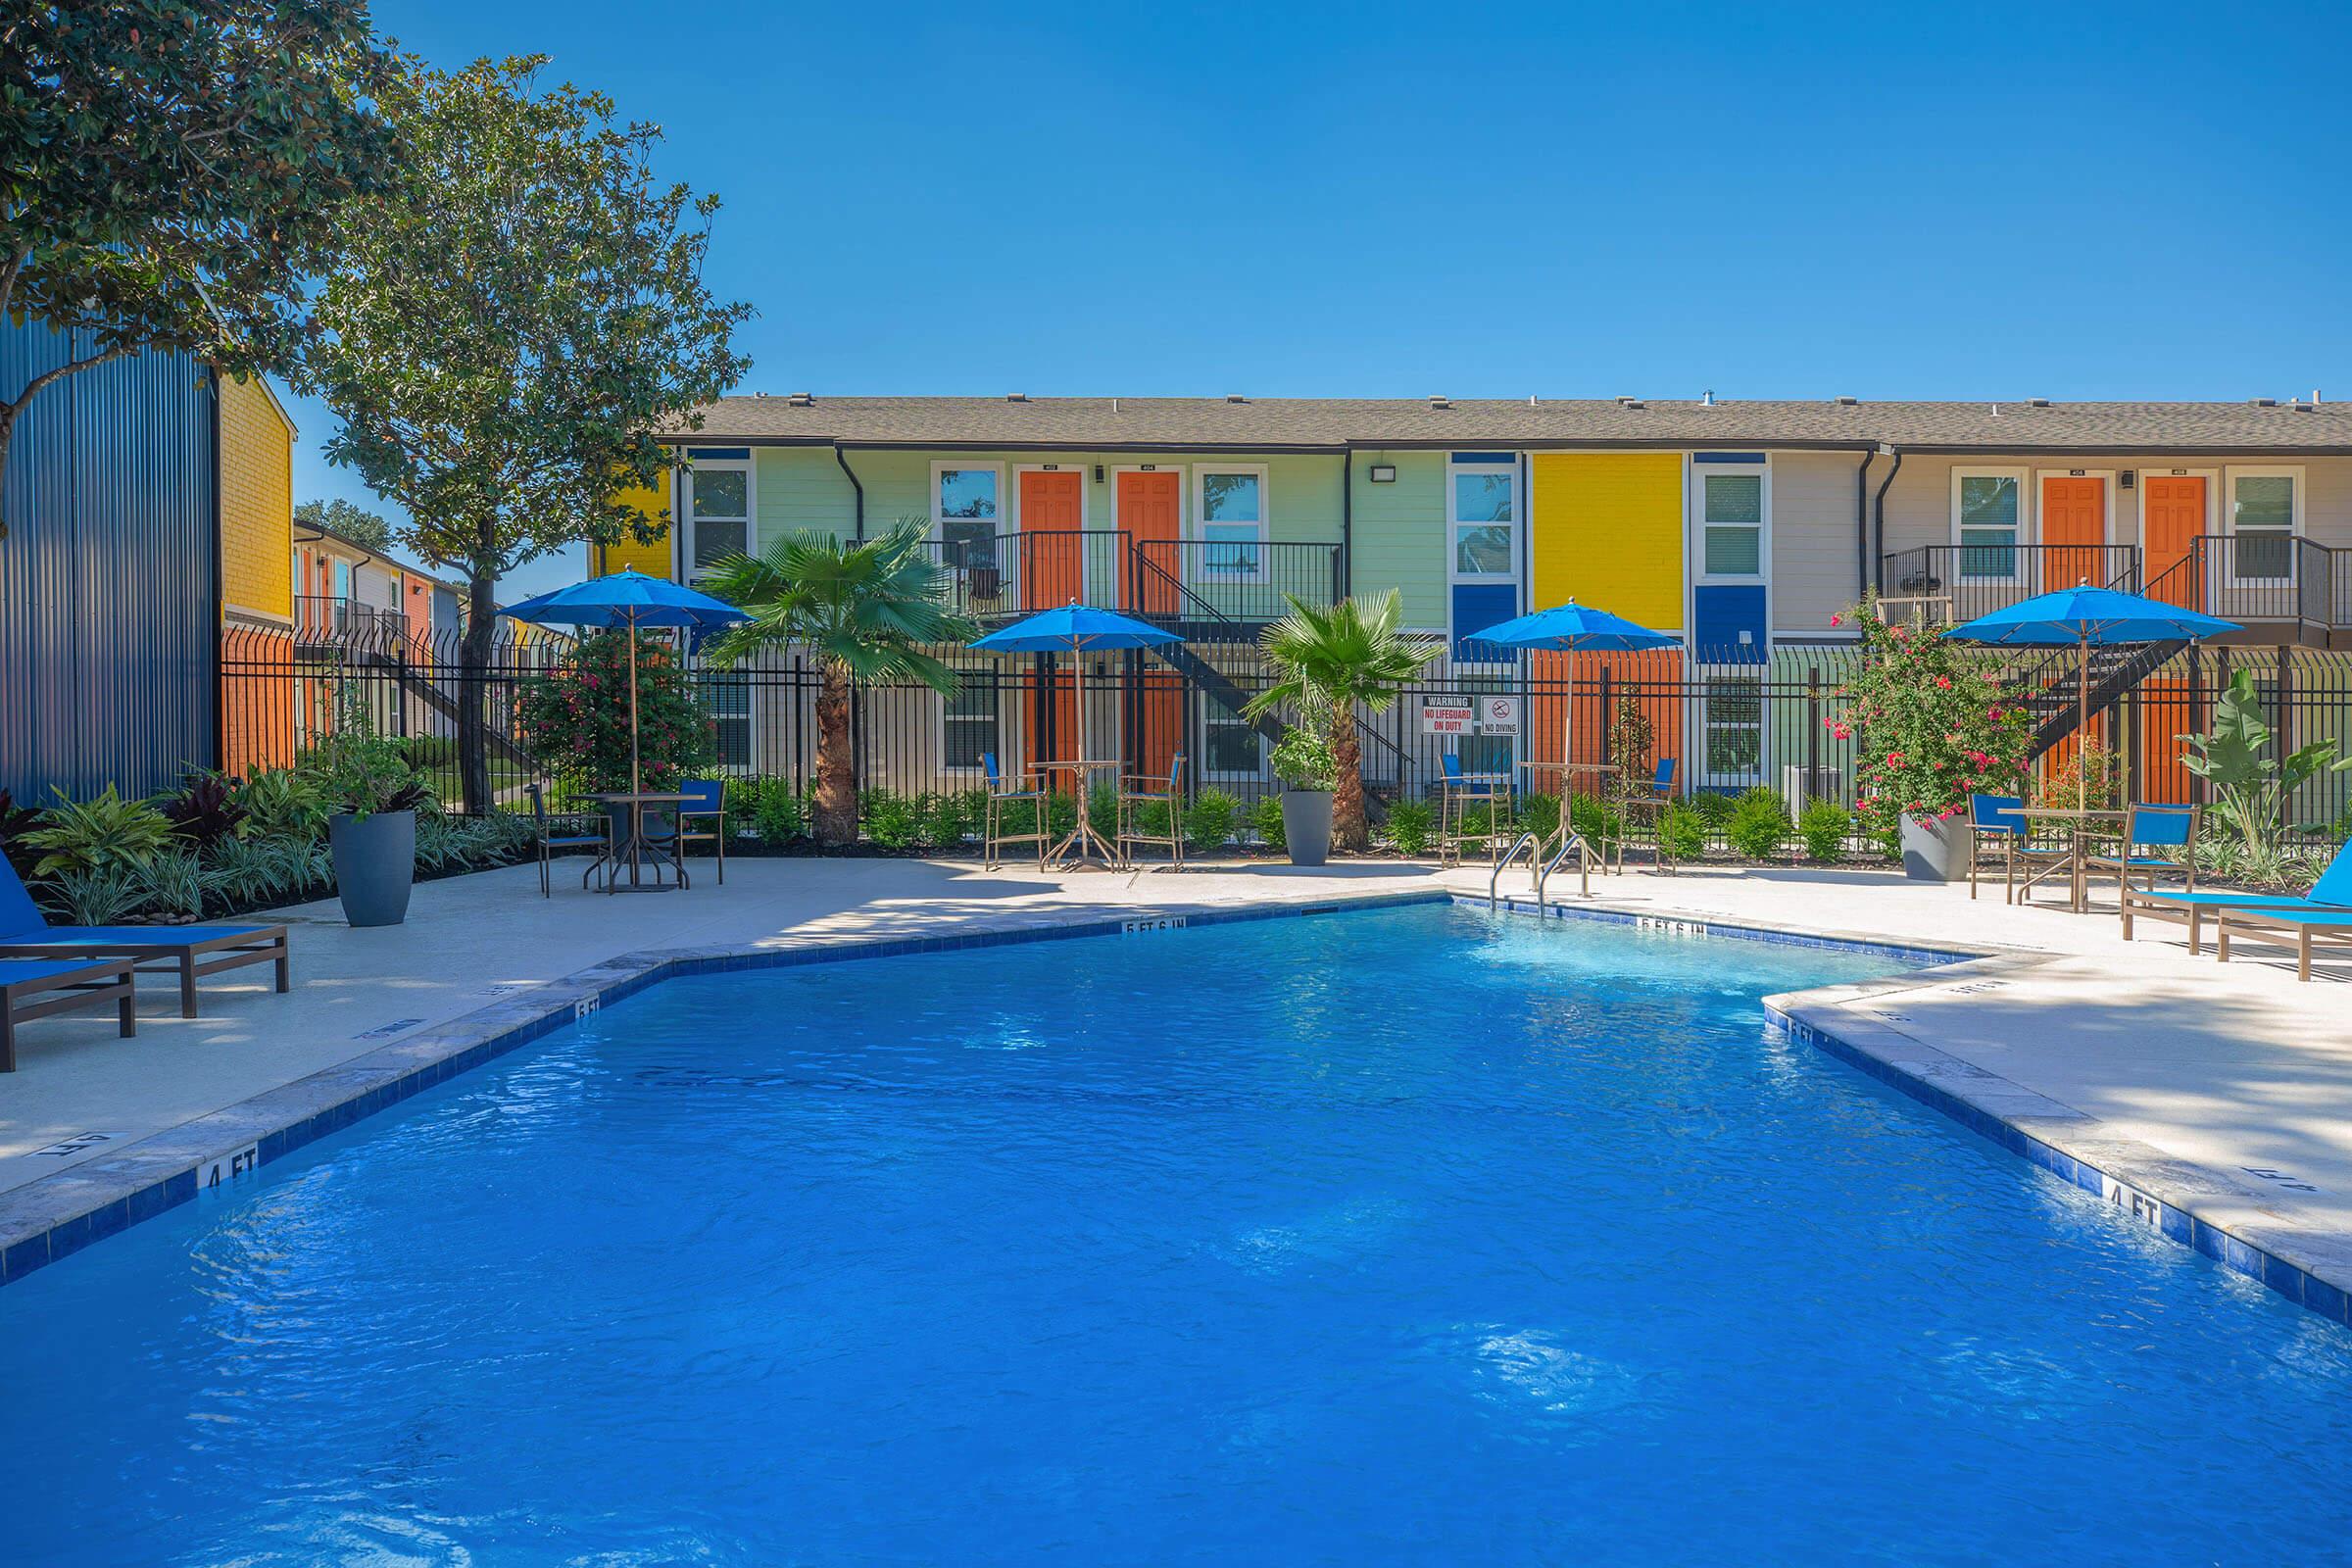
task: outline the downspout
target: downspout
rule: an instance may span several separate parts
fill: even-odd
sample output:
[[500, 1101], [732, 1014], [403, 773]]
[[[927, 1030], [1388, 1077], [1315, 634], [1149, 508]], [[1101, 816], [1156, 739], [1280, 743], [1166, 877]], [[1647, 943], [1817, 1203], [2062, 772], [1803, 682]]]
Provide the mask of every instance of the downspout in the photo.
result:
[[1886, 493], [1902, 467], [1904, 456], [1900, 448], [1882, 443], [1881, 450], [1893, 456], [1893, 464], [1878, 490], [1875, 503], [1875, 549], [1872, 578], [1875, 590], [1883, 595], [1884, 588], [1885, 536], [1886, 530], [1885, 504]]
[[1877, 454], [1874, 449], [1865, 453], [1856, 474], [1857, 602], [1869, 594], [1872, 585], [1869, 474]]
[[1348, 445], [1343, 452], [1343, 509], [1341, 522], [1342, 532], [1338, 588], [1342, 598], [1352, 598], [1352, 445]]
[[854, 539], [861, 544], [865, 537], [865, 500], [861, 482], [847, 462], [845, 450], [840, 442], [834, 442], [832, 449], [838, 465], [853, 486], [854, 492]]
[[226, 629], [224, 547], [221, 535], [223, 523], [220, 379], [218, 367], [207, 367], [211, 395], [208, 416], [211, 436], [212, 480], [209, 575], [214, 625], [211, 640], [210, 675], [214, 709], [213, 760], [217, 771], [228, 768], [224, 639]]

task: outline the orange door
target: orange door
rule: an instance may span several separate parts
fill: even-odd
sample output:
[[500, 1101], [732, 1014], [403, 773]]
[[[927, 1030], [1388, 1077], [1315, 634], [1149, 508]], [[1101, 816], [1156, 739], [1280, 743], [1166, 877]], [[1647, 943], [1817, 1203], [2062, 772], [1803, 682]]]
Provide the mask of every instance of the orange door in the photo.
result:
[[2047, 547], [2041, 591], [2055, 591], [2085, 582], [2102, 588], [2111, 574], [2105, 568], [2105, 480], [2091, 477], [2052, 476], [2043, 479], [2041, 506], [2041, 542]]
[[1122, 471], [1117, 477], [1117, 523], [1138, 562], [1123, 554], [1120, 563], [1120, 607], [1146, 614], [1172, 615], [1177, 610], [1177, 587], [1184, 575], [1180, 559], [1181, 519], [1181, 480], [1177, 471]]
[[2194, 540], [2204, 532], [2206, 519], [2206, 479], [2201, 476], [2165, 475], [2143, 478], [2145, 580], [2151, 596], [2186, 609], [2204, 609], [2200, 567], [2189, 563], [2194, 550]]
[[1075, 468], [1022, 471], [1019, 476], [1019, 509], [1023, 609], [1030, 610], [1055, 608], [1084, 598], [1082, 515], [1083, 473]]

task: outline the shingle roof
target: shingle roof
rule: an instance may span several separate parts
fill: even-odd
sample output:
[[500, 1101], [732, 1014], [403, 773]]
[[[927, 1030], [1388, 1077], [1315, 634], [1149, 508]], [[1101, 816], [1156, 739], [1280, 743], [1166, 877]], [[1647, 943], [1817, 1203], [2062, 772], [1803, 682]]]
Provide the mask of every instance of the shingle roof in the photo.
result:
[[701, 409], [705, 421], [693, 440], [929, 447], [1199, 448], [1238, 450], [1620, 446], [1821, 447], [1860, 450], [1882, 441], [1914, 450], [2113, 453], [2352, 453], [2352, 404], [2130, 402], [2080, 403], [1956, 402], [1498, 400], [1137, 398], [794, 397], [760, 395], [723, 398]]

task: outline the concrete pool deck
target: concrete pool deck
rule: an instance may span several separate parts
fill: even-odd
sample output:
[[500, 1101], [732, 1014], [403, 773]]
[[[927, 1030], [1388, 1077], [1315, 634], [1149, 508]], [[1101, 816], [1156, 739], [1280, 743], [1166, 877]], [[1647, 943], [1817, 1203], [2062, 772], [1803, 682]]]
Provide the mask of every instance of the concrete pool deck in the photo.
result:
[[[351, 1094], [383, 1059], [546, 1014], [568, 977], [643, 952], [772, 952], [1411, 894], [1486, 895], [1488, 871], [1365, 860], [1310, 871], [1264, 863], [1215, 860], [1182, 874], [985, 872], [969, 860], [736, 859], [723, 889], [701, 867], [692, 892], [602, 898], [559, 877], [556, 899], [540, 900], [531, 866], [420, 885], [405, 927], [351, 931], [330, 902], [292, 908], [295, 991], [275, 997], [256, 969], [205, 986], [202, 1018], [181, 1021], [163, 986], [144, 990], [138, 1039], [121, 1042], [99, 1014], [46, 1018], [21, 1031], [21, 1071], [0, 1079], [0, 1257], [34, 1225], [173, 1157], [209, 1158], [203, 1128], [233, 1127], [240, 1106]], [[2323, 964], [2321, 979], [2298, 985], [2285, 954], [2247, 948], [2227, 966], [2186, 955], [2179, 927], [2143, 926], [2139, 943], [2123, 944], [2113, 912], [2081, 916], [1909, 883], [1886, 872], [1788, 869], [1594, 877], [1594, 899], [1554, 901], [1622, 914], [1991, 955], [1952, 974], [1805, 995], [1792, 1017], [1926, 1074], [1958, 1079], [2075, 1139], [2169, 1163], [2222, 1224], [2289, 1239], [2312, 1271], [2352, 1285], [2352, 963]], [[1513, 871], [1502, 889], [1528, 901], [1528, 876]]]

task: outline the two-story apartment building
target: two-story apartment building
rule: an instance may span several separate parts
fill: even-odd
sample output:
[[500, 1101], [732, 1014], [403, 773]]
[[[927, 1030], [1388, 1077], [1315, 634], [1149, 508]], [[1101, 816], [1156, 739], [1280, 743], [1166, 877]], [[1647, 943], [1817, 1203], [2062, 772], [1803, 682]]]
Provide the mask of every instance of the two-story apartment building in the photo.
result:
[[[1792, 731], [1756, 715], [1759, 674], [1853, 634], [1832, 620], [1869, 592], [1959, 618], [2081, 579], [2134, 588], [2244, 623], [2236, 640], [2276, 650], [2352, 645], [2352, 411], [2312, 398], [2220, 403], [1652, 401], [838, 397], [730, 397], [703, 410], [666, 486], [639, 504], [675, 521], [657, 544], [605, 551], [604, 563], [687, 578], [721, 556], [801, 529], [852, 537], [921, 517], [965, 608], [987, 620], [1080, 597], [1164, 621], [1187, 639], [1164, 664], [1181, 677], [1235, 664], [1287, 600], [1399, 590], [1410, 624], [1447, 640], [1446, 678], [1475, 692], [1606, 666], [1600, 656], [1513, 658], [1478, 642], [1479, 631], [1521, 612], [1578, 598], [1680, 636], [1675, 681], [1701, 697], [1659, 709], [1666, 735], [1721, 785], [1770, 779]], [[1211, 693], [1186, 716], [1145, 677], [1142, 762], [1182, 744], [1211, 776], [1256, 777], [1264, 747]], [[1008, 756], [1037, 746], [1053, 712], [989, 710], [979, 682], [942, 712], [936, 760], [951, 774], [987, 738]], [[1580, 720], [1538, 708], [1481, 761], [1557, 758]], [[764, 754], [760, 713], [722, 716], [742, 761]]]

